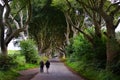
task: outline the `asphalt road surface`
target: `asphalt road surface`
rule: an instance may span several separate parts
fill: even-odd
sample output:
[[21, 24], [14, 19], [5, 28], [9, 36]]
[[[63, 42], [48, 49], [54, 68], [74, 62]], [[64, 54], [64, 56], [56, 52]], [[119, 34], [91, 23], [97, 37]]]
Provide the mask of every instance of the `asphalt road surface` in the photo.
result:
[[63, 63], [59, 62], [51, 62], [50, 68], [49, 69], [49, 73], [46, 72], [46, 68], [44, 68], [44, 72], [42, 73], [38, 72], [38, 74], [37, 74], [30, 80], [85, 80], [83, 79], [79, 76], [71, 72]]

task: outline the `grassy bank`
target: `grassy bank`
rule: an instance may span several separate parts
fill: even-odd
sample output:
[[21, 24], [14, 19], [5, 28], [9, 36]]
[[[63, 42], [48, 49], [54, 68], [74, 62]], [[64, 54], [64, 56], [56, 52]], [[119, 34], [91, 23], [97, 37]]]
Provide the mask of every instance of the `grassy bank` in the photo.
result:
[[16, 80], [17, 77], [20, 76], [18, 72], [19, 71], [33, 68], [38, 67], [38, 65], [32, 64], [25, 64], [23, 65], [19, 65], [18, 67], [10, 69], [11, 70], [4, 71], [0, 71], [0, 80]]
[[73, 69], [75, 71], [80, 75], [84, 76], [87, 80], [120, 80], [120, 76], [118, 75], [113, 74], [104, 70], [99, 70], [94, 68], [89, 65], [83, 63], [79, 61], [80, 62], [66, 62], [66, 65]]
[[[10, 60], [15, 62], [12, 63], [16, 63], [13, 65], [16, 65], [7, 70], [4, 70], [0, 69], [0, 80], [16, 80], [17, 77], [20, 76], [18, 72], [18, 71], [25, 70], [37, 67], [39, 67], [39, 65], [37, 64], [26, 63], [25, 61], [25, 57], [19, 53], [21, 52], [19, 51], [10, 50], [9, 53], [9, 54], [12, 58]], [[12, 65], [11, 63], [10, 65]], [[14, 60], [11, 60], [12, 59]], [[8, 61], [7, 60], [7, 62], [8, 62]]]

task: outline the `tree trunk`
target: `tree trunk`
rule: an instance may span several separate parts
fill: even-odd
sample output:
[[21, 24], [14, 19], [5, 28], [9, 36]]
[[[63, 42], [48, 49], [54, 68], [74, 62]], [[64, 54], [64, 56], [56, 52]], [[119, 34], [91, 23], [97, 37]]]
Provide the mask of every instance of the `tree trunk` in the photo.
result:
[[0, 30], [1, 34], [1, 39], [0, 37], [1, 41], [1, 52], [3, 55], [7, 55], [7, 46], [4, 39], [4, 34], [5, 36], [4, 31], [4, 27], [1, 22], [0, 27], [1, 32]]
[[42, 50], [40, 44], [38, 44], [38, 50], [40, 56], [42, 54]]
[[[76, 30], [72, 25], [73, 37], [73, 38], [77, 36], [78, 32], [78, 30]], [[78, 28], [79, 28], [79, 26], [75, 26]]]
[[1, 47], [1, 51], [2, 55], [3, 55], [7, 56], [8, 52], [7, 47], [8, 46], [4, 45]]
[[107, 57], [106, 68], [107, 70], [112, 71], [115, 69], [113, 66], [116, 65], [117, 61], [118, 61], [117, 58], [119, 54], [120, 50], [119, 44], [118, 43], [115, 37], [115, 30], [114, 26], [110, 23], [111, 24], [107, 23], [106, 27], [107, 25], [107, 34], [108, 38], [106, 46], [107, 49], [106, 54], [107, 52]]
[[70, 34], [70, 25], [67, 18], [67, 13], [65, 13], [65, 15], [67, 26], [67, 30], [65, 34], [67, 46], [68, 45], [70, 44], [70, 38], [69, 40]]

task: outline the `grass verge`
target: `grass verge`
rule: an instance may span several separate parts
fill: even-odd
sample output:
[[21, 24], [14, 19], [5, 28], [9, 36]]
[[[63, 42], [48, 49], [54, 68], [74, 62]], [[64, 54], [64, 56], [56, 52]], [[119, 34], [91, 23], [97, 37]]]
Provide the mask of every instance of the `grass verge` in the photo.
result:
[[120, 76], [114, 74], [110, 72], [104, 71], [106, 70], [101, 70], [95, 69], [92, 67], [88, 65], [84, 64], [81, 62], [66, 62], [66, 65], [73, 69], [75, 71], [80, 75], [84, 76], [86, 79], [87, 80], [120, 80]]

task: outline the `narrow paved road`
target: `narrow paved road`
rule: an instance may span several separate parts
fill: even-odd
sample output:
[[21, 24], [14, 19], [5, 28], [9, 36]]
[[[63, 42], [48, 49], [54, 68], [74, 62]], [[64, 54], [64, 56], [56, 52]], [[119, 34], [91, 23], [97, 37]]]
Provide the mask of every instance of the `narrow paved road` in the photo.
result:
[[84, 79], [74, 74], [66, 68], [64, 64], [60, 62], [51, 62], [51, 67], [50, 65], [49, 73], [47, 73], [45, 67], [44, 69], [44, 73], [40, 73], [40, 72], [34, 76], [31, 80], [84, 80]]

